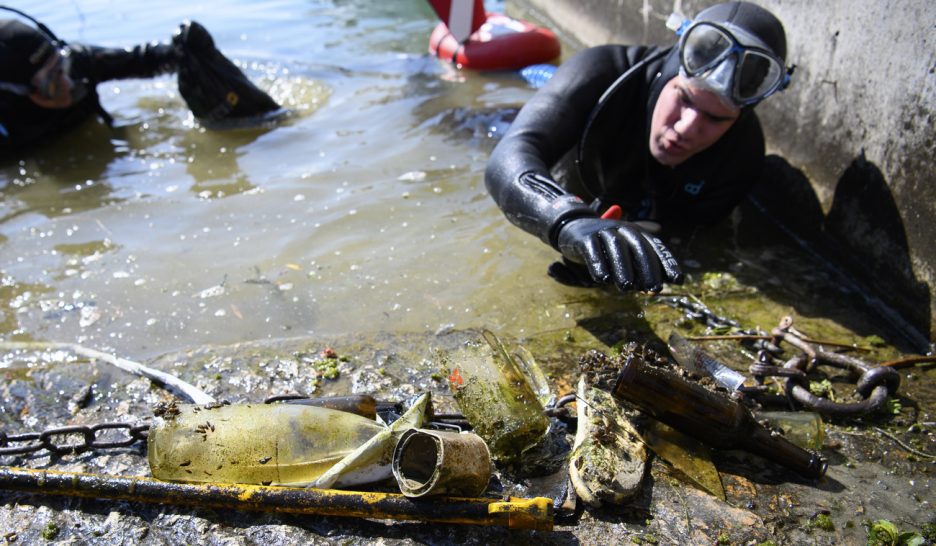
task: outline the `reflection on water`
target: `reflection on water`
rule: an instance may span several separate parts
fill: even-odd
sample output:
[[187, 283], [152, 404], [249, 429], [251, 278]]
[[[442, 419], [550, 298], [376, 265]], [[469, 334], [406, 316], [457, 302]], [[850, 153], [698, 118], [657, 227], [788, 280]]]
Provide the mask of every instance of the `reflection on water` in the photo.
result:
[[224, 131], [206, 130], [193, 121], [175, 89], [175, 76], [105, 83], [99, 88], [105, 108], [116, 117], [113, 130], [93, 121], [42, 149], [0, 164], [0, 320], [2, 337], [75, 341], [139, 356], [190, 346], [283, 336], [389, 330], [406, 331], [487, 325], [519, 331], [552, 323], [551, 309], [570, 296], [542, 275], [552, 252], [508, 226], [485, 192], [482, 171], [493, 141], [531, 91], [513, 74], [469, 74], [453, 79], [451, 69], [424, 53], [435, 19], [425, 2], [237, 2], [245, 9], [217, 12], [179, 2], [155, 9], [138, 1], [124, 4], [51, 2], [26, 8], [68, 40], [127, 46], [142, 38], [166, 39], [181, 19], [197, 19], [213, 33], [218, 46], [293, 114], [275, 124]]
[[[112, 130], [92, 121], [44, 148], [0, 164], [0, 336], [4, 338], [76, 342], [140, 358], [188, 347], [288, 336], [353, 334], [359, 332], [431, 332], [483, 326], [509, 337], [564, 330], [600, 317], [612, 322], [611, 342], [645, 324], [638, 298], [597, 290], [576, 290], [556, 284], [544, 273], [557, 254], [508, 223], [484, 190], [483, 172], [491, 147], [532, 92], [516, 74], [459, 72], [424, 53], [436, 20], [425, 0], [232, 2], [225, 11], [181, 2], [155, 3], [57, 0], [24, 7], [68, 39], [116, 46], [169, 37], [179, 21], [190, 17], [210, 29], [219, 47], [292, 113], [287, 118], [257, 127], [210, 131], [193, 121], [176, 90], [174, 76], [106, 83], [98, 88], [105, 108], [116, 117]], [[719, 243], [722, 250], [696, 255], [700, 239], [690, 236], [674, 247], [692, 277], [703, 266], [753, 272], [755, 284], [790, 266], [756, 268], [765, 240], [744, 251], [736, 247], [738, 230]], [[772, 317], [803, 310], [817, 298], [795, 294], [789, 298], [759, 299], [749, 307]], [[784, 287], [803, 286], [802, 278]]]

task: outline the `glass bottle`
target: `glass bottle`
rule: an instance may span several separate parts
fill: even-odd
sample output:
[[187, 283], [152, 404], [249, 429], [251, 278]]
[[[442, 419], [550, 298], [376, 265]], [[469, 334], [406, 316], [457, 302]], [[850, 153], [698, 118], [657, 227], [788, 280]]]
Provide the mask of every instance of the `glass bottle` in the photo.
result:
[[691, 436], [712, 447], [720, 449], [741, 449], [754, 453], [795, 471], [804, 477], [818, 479], [824, 475], [828, 463], [818, 455], [805, 450], [758, 424], [749, 410], [739, 402], [713, 392], [698, 383], [690, 381], [667, 369], [645, 363], [642, 359], [632, 356], [623, 365], [613, 391], [614, 397], [627, 401], [664, 423]]
[[754, 418], [759, 422], [766, 422], [769, 427], [779, 429], [787, 440], [805, 449], [817, 450], [822, 448], [824, 440], [824, 426], [821, 417], [818, 413], [805, 411], [757, 411]]
[[550, 423], [540, 399], [542, 392], [539, 384], [532, 386], [542, 372], [527, 369], [532, 359], [513, 358], [505, 349], [498, 338], [490, 331], [485, 330], [482, 334], [483, 339], [466, 343], [458, 350], [442, 356], [441, 361], [455, 399], [462, 413], [471, 425], [474, 432], [484, 439], [495, 459], [506, 461], [514, 460], [544, 437]]
[[245, 404], [212, 406], [178, 405], [156, 419], [148, 434], [148, 459], [153, 477], [166, 481], [290, 485], [302, 485], [313, 481], [347, 455], [386, 428], [375, 421], [353, 413], [308, 405], [278, 403], [274, 404]]

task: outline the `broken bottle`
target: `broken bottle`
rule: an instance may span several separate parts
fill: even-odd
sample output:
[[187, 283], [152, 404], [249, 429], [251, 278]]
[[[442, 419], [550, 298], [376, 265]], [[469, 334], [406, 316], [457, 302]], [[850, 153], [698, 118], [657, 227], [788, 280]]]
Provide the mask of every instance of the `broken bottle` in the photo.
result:
[[523, 452], [537, 444], [545, 435], [549, 426], [549, 419], [545, 414], [542, 399], [545, 392], [538, 380], [543, 374], [536, 369], [529, 369], [536, 364], [530, 358], [518, 358], [509, 354], [499, 340], [492, 332], [485, 330], [482, 335], [483, 339], [467, 343], [459, 350], [444, 356], [442, 362], [448, 376], [449, 384], [459, 408], [476, 433], [485, 440], [494, 458], [503, 461], [513, 461]]

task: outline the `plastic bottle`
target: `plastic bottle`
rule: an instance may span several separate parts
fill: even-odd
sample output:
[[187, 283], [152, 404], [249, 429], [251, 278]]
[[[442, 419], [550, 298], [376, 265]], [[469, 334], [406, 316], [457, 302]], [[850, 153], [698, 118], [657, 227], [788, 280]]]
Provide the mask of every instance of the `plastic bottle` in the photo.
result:
[[623, 365], [613, 392], [615, 397], [629, 402], [661, 421], [691, 436], [712, 447], [720, 449], [741, 449], [754, 453], [795, 471], [804, 477], [818, 479], [825, 474], [828, 463], [817, 454], [804, 450], [777, 434], [773, 434], [757, 422], [749, 410], [738, 402], [710, 391], [701, 385], [687, 380], [667, 369], [646, 364], [641, 358], [631, 357]]
[[179, 405], [156, 419], [148, 434], [148, 459], [153, 476], [166, 481], [289, 485], [302, 485], [313, 481], [349, 453], [386, 428], [375, 421], [356, 414], [320, 407], [298, 404], [244, 404], [215, 406]]
[[474, 432], [485, 440], [494, 458], [504, 461], [514, 460], [543, 438], [549, 427], [549, 420], [540, 401], [539, 389], [532, 386], [538, 373], [525, 370], [527, 362], [510, 356], [494, 334], [485, 329], [482, 340], [467, 343], [459, 351], [443, 356], [442, 363], [455, 399], [462, 413], [471, 425]]

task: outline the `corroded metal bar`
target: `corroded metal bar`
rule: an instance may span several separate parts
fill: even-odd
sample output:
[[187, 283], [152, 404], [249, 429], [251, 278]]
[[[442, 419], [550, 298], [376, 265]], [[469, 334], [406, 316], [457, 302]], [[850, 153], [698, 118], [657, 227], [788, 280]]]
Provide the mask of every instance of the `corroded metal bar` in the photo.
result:
[[448, 497], [429, 497], [425, 499], [410, 499], [400, 494], [233, 484], [188, 484], [165, 482], [146, 477], [114, 476], [8, 467], [0, 467], [0, 489], [23, 491], [30, 493], [226, 509], [275, 512], [298, 514], [404, 520], [494, 526], [545, 531], [553, 529], [553, 505], [551, 499], [540, 497], [528, 499], [512, 498], [506, 501], [495, 499]]

